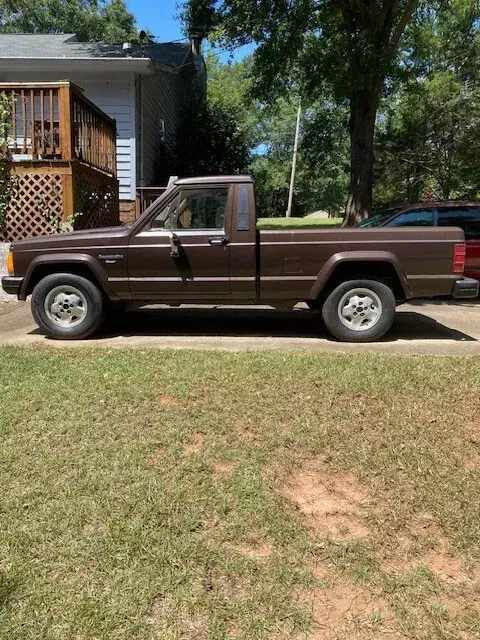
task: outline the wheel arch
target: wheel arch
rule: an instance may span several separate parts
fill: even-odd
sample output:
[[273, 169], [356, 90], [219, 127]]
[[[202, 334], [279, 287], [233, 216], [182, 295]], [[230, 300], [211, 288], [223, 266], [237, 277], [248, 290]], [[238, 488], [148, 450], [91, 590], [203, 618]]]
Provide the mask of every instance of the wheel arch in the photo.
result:
[[413, 297], [404, 271], [398, 259], [394, 254], [384, 251], [377, 252], [344, 252], [333, 255], [325, 264], [319, 273], [308, 295], [308, 301], [321, 302], [339, 284], [348, 279], [371, 279], [383, 282], [391, 287], [397, 300], [403, 300]]
[[30, 265], [23, 282], [19, 297], [24, 300], [32, 293], [35, 286], [46, 276], [57, 273], [67, 273], [84, 277], [97, 286], [104, 296], [110, 299], [118, 300], [118, 296], [111, 290], [108, 281], [104, 272], [98, 264], [91, 256], [79, 254], [72, 255], [66, 254], [60, 254], [53, 256], [40, 256], [34, 259]]

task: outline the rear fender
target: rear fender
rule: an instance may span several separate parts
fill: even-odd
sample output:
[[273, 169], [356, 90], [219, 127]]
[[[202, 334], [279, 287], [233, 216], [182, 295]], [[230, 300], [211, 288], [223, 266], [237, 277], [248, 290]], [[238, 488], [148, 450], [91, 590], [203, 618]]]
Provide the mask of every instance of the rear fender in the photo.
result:
[[414, 297], [408, 283], [405, 273], [398, 259], [393, 253], [385, 251], [355, 251], [353, 252], [339, 252], [330, 257], [318, 274], [316, 280], [311, 289], [308, 295], [308, 299], [313, 300], [317, 299], [324, 289], [335, 270], [341, 264], [345, 264], [352, 263], [352, 269], [355, 262], [361, 263], [370, 262], [379, 262], [386, 263], [392, 266], [395, 271], [406, 299]]

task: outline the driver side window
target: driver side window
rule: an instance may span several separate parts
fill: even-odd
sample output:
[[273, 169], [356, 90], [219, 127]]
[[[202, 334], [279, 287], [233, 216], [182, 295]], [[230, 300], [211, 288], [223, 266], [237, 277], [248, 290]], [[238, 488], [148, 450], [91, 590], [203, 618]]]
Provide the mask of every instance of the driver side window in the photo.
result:
[[192, 188], [182, 189], [171, 202], [166, 205], [153, 221], [150, 229], [155, 230], [164, 228], [170, 230], [194, 229], [205, 230], [224, 230], [225, 216], [228, 191], [228, 187], [216, 187], [214, 188]]

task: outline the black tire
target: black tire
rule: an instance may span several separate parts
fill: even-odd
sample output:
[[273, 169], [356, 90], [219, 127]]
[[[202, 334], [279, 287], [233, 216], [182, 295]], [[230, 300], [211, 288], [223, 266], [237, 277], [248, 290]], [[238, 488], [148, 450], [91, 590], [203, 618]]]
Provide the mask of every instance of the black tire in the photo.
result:
[[[95, 332], [104, 320], [105, 306], [102, 294], [96, 285], [87, 279], [77, 275], [65, 273], [59, 273], [46, 276], [35, 287], [32, 295], [31, 306], [34, 319], [47, 336], [54, 339], [69, 340], [86, 338]], [[72, 326], [62, 325], [60, 316], [54, 322], [51, 301], [59, 298], [54, 296], [57, 289], [59, 295], [64, 291], [62, 300], [67, 301], [79, 300], [78, 304], [73, 309], [79, 309], [84, 316], [72, 316]], [[70, 314], [70, 310], [66, 311], [69, 305], [65, 304], [60, 310], [61, 315]], [[50, 309], [50, 318], [46, 308], [46, 302]], [[59, 307], [57, 302], [55, 309]]]
[[[371, 342], [379, 339], [389, 330], [394, 320], [396, 303], [394, 294], [388, 286], [381, 282], [373, 280], [349, 280], [338, 285], [327, 297], [322, 308], [322, 317], [327, 328], [333, 336], [342, 341], [349, 342]], [[364, 302], [369, 300], [373, 303], [363, 307]], [[341, 313], [340, 304], [347, 315]], [[354, 305], [358, 300], [358, 306]], [[358, 328], [349, 328], [354, 326]]]

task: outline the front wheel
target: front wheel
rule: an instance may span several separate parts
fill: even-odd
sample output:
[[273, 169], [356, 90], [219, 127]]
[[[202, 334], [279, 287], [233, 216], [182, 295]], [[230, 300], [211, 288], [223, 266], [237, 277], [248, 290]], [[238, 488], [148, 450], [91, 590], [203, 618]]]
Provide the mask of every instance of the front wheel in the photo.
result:
[[392, 290], [386, 285], [380, 282], [372, 280], [352, 280], [341, 283], [331, 292], [323, 304], [322, 316], [328, 330], [339, 340], [347, 342], [370, 342], [379, 339], [390, 329], [394, 319], [396, 302]]
[[104, 303], [102, 295], [98, 288], [87, 279], [77, 275], [65, 273], [63, 274], [53, 274], [45, 277], [36, 286], [32, 295], [32, 313], [36, 322], [48, 337], [65, 340], [86, 338], [99, 328], [104, 316]]

